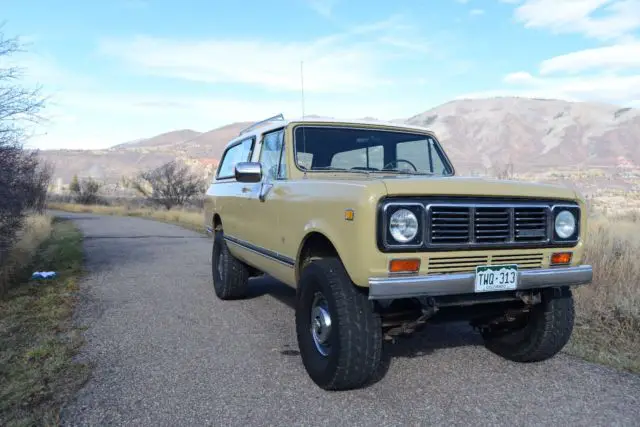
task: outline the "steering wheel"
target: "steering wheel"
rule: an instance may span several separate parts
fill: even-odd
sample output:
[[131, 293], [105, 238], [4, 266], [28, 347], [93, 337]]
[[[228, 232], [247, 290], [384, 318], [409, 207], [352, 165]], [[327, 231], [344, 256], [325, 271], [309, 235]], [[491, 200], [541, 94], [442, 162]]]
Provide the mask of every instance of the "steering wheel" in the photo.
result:
[[418, 171], [416, 166], [411, 162], [407, 160], [403, 159], [397, 159], [394, 161], [392, 161], [385, 165], [384, 164], [383, 170], [388, 168], [386, 167], [395, 163], [397, 165], [398, 162], [403, 162], [408, 163], [412, 168], [413, 166], [414, 171]]

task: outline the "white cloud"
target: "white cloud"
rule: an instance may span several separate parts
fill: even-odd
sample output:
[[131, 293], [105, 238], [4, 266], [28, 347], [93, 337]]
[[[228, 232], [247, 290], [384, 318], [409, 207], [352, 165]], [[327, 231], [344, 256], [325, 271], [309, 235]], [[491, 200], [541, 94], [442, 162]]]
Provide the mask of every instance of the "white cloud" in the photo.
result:
[[528, 83], [533, 82], [534, 78], [530, 73], [526, 72], [515, 72], [505, 76], [504, 81], [507, 83]]
[[473, 9], [469, 11], [470, 15], [475, 16], [483, 15], [486, 12], [482, 9]]
[[559, 72], [577, 73], [596, 68], [613, 68], [617, 69], [626, 68], [640, 68], [640, 42], [636, 42], [589, 49], [588, 49], [554, 57], [543, 61], [540, 66], [540, 73], [543, 75]]
[[554, 33], [578, 33], [590, 37], [605, 40], [623, 37], [640, 28], [640, 0], [526, 0], [515, 9], [515, 16], [517, 20], [524, 23], [525, 27], [532, 28], [548, 29]]
[[[408, 116], [424, 108], [424, 99], [418, 96], [386, 97], [380, 102], [383, 92], [394, 93], [398, 86], [389, 87], [395, 77], [403, 87], [411, 87], [418, 78], [425, 80], [425, 74], [413, 75], [399, 67], [394, 70], [386, 69], [391, 62], [395, 66], [405, 60], [414, 61], [422, 55], [437, 55], [416, 28], [398, 14], [382, 21], [350, 26], [344, 31], [308, 41], [281, 42], [244, 39], [186, 40], [161, 39], [141, 36], [128, 39], [103, 40], [99, 50], [143, 74], [152, 74], [207, 83], [236, 83], [270, 89], [272, 94], [264, 98], [264, 92], [238, 91], [239, 97], [231, 98], [227, 95], [208, 97], [197, 92], [191, 92], [177, 97], [159, 86], [154, 93], [137, 93], [125, 87], [104, 87], [96, 77], [85, 76], [68, 69], [52, 56], [32, 54], [21, 58], [21, 65], [26, 66], [30, 81], [44, 84], [46, 94], [51, 95], [46, 112], [49, 120], [36, 130], [39, 135], [28, 144], [40, 148], [57, 148], [96, 149], [174, 129], [189, 128], [204, 131], [239, 120], [256, 120], [282, 112], [289, 117], [300, 116], [300, 60], [304, 60], [305, 113], [345, 118], [370, 116], [385, 119]], [[167, 87], [175, 88], [170, 81]]]
[[327, 17], [331, 17], [333, 12], [333, 8], [334, 8], [338, 1], [339, 0], [307, 0], [310, 7], [315, 11], [321, 15]]
[[630, 105], [640, 98], [640, 74], [622, 75], [609, 75], [605, 73], [581, 76], [563, 77], [538, 77], [525, 72], [517, 72], [505, 76], [503, 80], [506, 85], [499, 89], [467, 93], [457, 96], [456, 99], [471, 98], [478, 98], [502, 96], [512, 96], [557, 99], [572, 101], [582, 101], [605, 102], [620, 105]]
[[504, 3], [519, 3], [513, 15], [528, 28], [544, 29], [556, 34], [578, 34], [601, 41], [608, 41], [611, 45], [595, 47], [548, 58], [540, 63], [538, 73], [526, 70], [510, 73], [503, 78], [506, 87], [493, 91], [463, 95], [468, 96], [484, 95], [527, 96], [582, 101], [599, 101], [627, 105], [636, 101], [640, 96], [640, 44], [635, 38], [636, 32], [640, 27], [640, 0], [500, 0]]
[[305, 61], [305, 89], [309, 91], [338, 92], [359, 90], [385, 84], [384, 80], [374, 74], [377, 57], [365, 46], [355, 46], [328, 48], [320, 42], [306, 44], [297, 42], [283, 43], [261, 41], [215, 40], [186, 42], [148, 37], [137, 37], [132, 40], [112, 40], [103, 42], [102, 51], [119, 57], [151, 74], [188, 80], [211, 83], [243, 83], [290, 91], [300, 89], [300, 62]]
[[166, 39], [144, 36], [139, 36], [129, 39], [104, 39], [99, 47], [101, 52], [125, 61], [142, 73], [208, 83], [239, 83], [260, 86], [274, 90], [289, 91], [300, 91], [300, 62], [304, 61], [304, 76], [305, 90], [311, 92], [339, 93], [356, 92], [390, 84], [393, 80], [381, 74], [386, 60], [405, 52], [427, 52], [428, 45], [415, 38], [411, 27], [403, 23], [399, 17], [393, 16], [383, 21], [353, 27], [344, 32], [308, 41], [281, 42], [253, 39], [224, 39], [190, 40]]

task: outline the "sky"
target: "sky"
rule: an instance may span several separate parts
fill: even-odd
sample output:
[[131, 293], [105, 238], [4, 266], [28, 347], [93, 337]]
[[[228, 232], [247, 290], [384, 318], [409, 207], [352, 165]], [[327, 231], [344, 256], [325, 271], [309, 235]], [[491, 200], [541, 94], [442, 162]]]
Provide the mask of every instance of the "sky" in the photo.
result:
[[0, 19], [5, 37], [20, 36], [26, 51], [3, 60], [24, 67], [23, 85], [40, 85], [47, 98], [46, 119], [27, 145], [42, 149], [99, 149], [177, 129], [209, 130], [237, 121], [259, 120], [282, 112], [286, 118], [312, 114], [344, 118], [374, 117], [387, 120], [409, 117], [455, 99], [501, 96], [519, 96], [602, 102], [640, 107], [640, 0], [272, 0], [266, 1], [170, 0], [0, 0]]

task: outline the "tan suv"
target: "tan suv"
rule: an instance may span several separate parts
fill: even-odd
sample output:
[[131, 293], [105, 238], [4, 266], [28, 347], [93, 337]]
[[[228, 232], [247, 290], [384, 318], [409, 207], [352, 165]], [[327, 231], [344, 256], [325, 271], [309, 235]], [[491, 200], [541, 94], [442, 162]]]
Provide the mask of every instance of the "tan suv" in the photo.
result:
[[532, 362], [547, 359], [559, 352], [571, 337], [574, 319], [574, 303], [570, 287], [592, 282], [592, 266], [582, 264], [586, 229], [585, 201], [571, 189], [548, 185], [459, 177], [435, 135], [426, 129], [406, 125], [320, 119], [287, 120], [278, 115], [247, 128], [227, 145], [214, 179], [207, 192], [205, 211], [207, 229], [214, 234], [212, 256], [213, 288], [220, 299], [241, 298], [247, 294], [249, 277], [266, 274], [296, 288], [295, 319], [299, 349], [306, 371], [319, 387], [335, 390], [362, 387], [370, 381], [380, 364], [383, 340], [414, 331], [428, 321], [467, 321], [480, 332], [488, 349], [515, 362]]

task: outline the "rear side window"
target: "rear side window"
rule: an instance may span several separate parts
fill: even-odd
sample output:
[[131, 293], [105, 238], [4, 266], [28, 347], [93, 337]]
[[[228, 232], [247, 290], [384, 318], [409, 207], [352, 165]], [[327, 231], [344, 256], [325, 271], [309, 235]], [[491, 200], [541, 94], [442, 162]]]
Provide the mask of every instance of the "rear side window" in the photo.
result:
[[248, 161], [251, 156], [254, 144], [254, 138], [249, 138], [228, 148], [225, 152], [218, 168], [217, 175], [217, 179], [230, 178], [235, 176], [234, 171], [236, 163]]

